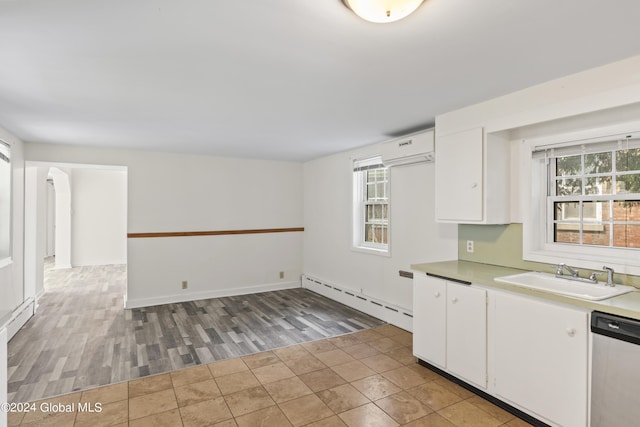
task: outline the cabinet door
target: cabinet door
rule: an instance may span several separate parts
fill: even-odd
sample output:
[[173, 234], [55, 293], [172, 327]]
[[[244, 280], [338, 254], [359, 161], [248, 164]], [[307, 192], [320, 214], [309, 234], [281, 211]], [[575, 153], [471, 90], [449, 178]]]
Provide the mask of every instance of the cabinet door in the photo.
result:
[[567, 427], [587, 425], [588, 398], [587, 393], [588, 369], [588, 313], [576, 309], [509, 294], [495, 293], [495, 317], [492, 331], [495, 347], [495, 389], [498, 396], [530, 410], [553, 423]]
[[453, 283], [447, 283], [447, 343], [446, 347], [447, 367], [450, 371], [463, 379], [481, 388], [486, 388], [487, 369], [486, 356], [486, 323], [487, 319], [486, 304], [486, 290], [479, 289]]
[[436, 203], [436, 219], [446, 221], [465, 221], [478, 222], [483, 220], [483, 128], [476, 128], [468, 131], [437, 137], [435, 142], [436, 156], [435, 167]]
[[414, 277], [413, 312], [413, 350], [416, 357], [442, 368], [446, 368], [446, 324], [446, 281], [416, 273]]

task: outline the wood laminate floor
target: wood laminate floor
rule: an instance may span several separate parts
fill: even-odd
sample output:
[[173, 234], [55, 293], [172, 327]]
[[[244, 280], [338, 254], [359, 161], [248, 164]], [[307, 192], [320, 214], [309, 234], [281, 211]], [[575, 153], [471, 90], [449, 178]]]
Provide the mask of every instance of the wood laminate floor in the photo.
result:
[[203, 300], [128, 310], [123, 309], [123, 297], [126, 286], [126, 265], [80, 267], [61, 270], [52, 270], [48, 262], [45, 283], [46, 293], [40, 298], [37, 313], [13, 338], [8, 344], [8, 394], [10, 402], [27, 402], [185, 368], [363, 330], [385, 324], [379, 320], [302, 288], [249, 295]]

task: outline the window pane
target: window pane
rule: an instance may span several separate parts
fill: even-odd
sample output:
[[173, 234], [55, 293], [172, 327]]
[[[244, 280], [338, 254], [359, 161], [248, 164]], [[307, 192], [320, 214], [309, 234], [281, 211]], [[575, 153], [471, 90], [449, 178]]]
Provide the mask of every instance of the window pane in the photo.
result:
[[554, 205], [554, 218], [556, 222], [554, 225], [554, 242], [563, 243], [569, 243], [580, 244], [579, 202], [564, 202], [560, 203], [556, 202]]
[[604, 152], [602, 153], [585, 154], [584, 174], [604, 173], [610, 173], [612, 170], [612, 152]]
[[365, 222], [369, 223], [370, 222], [378, 221], [382, 221], [386, 219], [386, 206], [382, 205], [367, 205], [366, 207]]
[[640, 225], [634, 224], [626, 224], [620, 225], [616, 224], [614, 227], [614, 245], [620, 247], [636, 248], [640, 248]]
[[582, 203], [583, 209], [582, 216], [583, 214], [583, 221], [588, 222], [596, 222], [609, 221], [610, 217], [609, 212], [609, 201], [586, 201]]
[[640, 201], [614, 201], [613, 210], [614, 217], [614, 221], [636, 222], [640, 222]]
[[628, 175], [616, 175], [617, 186], [617, 193], [640, 193], [640, 174], [632, 174]]
[[637, 149], [620, 150], [616, 152], [616, 169], [619, 171], [636, 171], [640, 170], [640, 149], [636, 148]]
[[371, 243], [376, 243], [387, 244], [387, 227], [383, 225], [371, 224], [365, 224], [365, 241]]
[[573, 179], [571, 178], [565, 178], [557, 180], [556, 189], [556, 194], [560, 196], [573, 195], [582, 195], [582, 179], [578, 178]]
[[585, 194], [590, 195], [594, 194], [598, 195], [605, 194], [612, 194], [611, 191], [612, 185], [611, 187], [612, 178], [609, 176], [605, 177], [589, 177], [585, 179]]
[[374, 200], [375, 198], [375, 184], [367, 184], [366, 187], [366, 200]]
[[568, 243], [579, 244], [580, 242], [579, 224], [574, 224], [558, 223], [554, 225], [554, 242], [561, 243]]
[[560, 157], [556, 159], [556, 176], [580, 175], [582, 170], [581, 161], [581, 155], [575, 155], [577, 156]]
[[583, 232], [583, 244], [590, 245], [606, 246], [610, 246], [610, 224], [592, 224], [591, 226], [585, 225]]
[[373, 207], [374, 213], [374, 217], [377, 221], [378, 220], [382, 219], [382, 206], [380, 205], [374, 205]]
[[375, 240], [374, 226], [370, 224], [366, 224], [365, 227], [365, 242], [375, 242], [374, 238]]
[[563, 221], [568, 220], [579, 221], [579, 202], [556, 202], [554, 204], [555, 210], [554, 219], [558, 221]]

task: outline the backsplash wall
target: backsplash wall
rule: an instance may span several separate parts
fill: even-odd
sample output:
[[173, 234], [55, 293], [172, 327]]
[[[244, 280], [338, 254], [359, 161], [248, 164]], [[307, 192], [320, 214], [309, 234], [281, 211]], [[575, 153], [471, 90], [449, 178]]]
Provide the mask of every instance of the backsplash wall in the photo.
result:
[[[462, 260], [529, 270], [541, 271], [555, 273], [555, 265], [534, 262], [524, 261], [522, 255], [522, 224], [514, 223], [505, 225], [475, 225], [459, 224], [458, 229], [458, 259]], [[615, 282], [640, 288], [640, 276], [616, 274]], [[467, 240], [474, 240], [474, 253], [468, 253], [466, 249]]]

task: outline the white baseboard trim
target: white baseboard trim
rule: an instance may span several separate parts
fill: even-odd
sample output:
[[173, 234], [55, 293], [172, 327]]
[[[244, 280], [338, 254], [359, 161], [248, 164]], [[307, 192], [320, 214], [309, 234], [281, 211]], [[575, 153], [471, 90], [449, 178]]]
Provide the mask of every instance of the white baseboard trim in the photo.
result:
[[33, 312], [34, 316], [36, 314], [39, 306], [39, 301], [41, 297], [45, 294], [45, 290], [43, 288], [35, 297]]
[[350, 289], [343, 286], [339, 286], [308, 275], [302, 275], [302, 287], [322, 295], [377, 318], [411, 332], [413, 329], [413, 316], [412, 311]]
[[86, 263], [73, 263], [74, 268], [75, 267], [94, 266], [111, 265], [120, 265], [127, 264], [127, 260], [125, 258], [124, 260], [120, 259], [118, 260], [114, 260], [94, 261]]
[[34, 298], [30, 298], [25, 301], [13, 311], [10, 320], [6, 323], [7, 336], [7, 340], [10, 340], [31, 317], [33, 316], [34, 312], [35, 303]]
[[125, 309], [131, 309], [159, 305], [199, 300], [249, 294], [288, 289], [297, 288], [301, 287], [300, 281], [290, 281], [286, 282], [266, 284], [237, 288], [232, 288], [212, 290], [170, 295], [156, 297], [132, 299], [125, 298]]
[[65, 264], [63, 265], [54, 265], [53, 269], [55, 270], [64, 269], [68, 269], [72, 268], [72, 265], [70, 264]]

